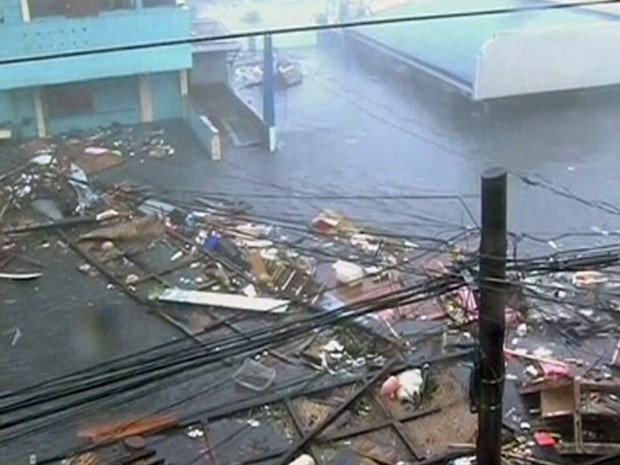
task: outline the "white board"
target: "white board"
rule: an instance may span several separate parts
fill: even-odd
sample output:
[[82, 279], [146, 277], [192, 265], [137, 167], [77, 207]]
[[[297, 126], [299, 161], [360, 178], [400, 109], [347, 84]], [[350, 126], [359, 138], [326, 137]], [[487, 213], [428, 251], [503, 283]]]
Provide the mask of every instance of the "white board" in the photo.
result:
[[232, 309], [262, 312], [273, 313], [281, 313], [286, 312], [290, 303], [288, 300], [284, 300], [256, 297], [248, 297], [243, 295], [219, 293], [171, 288], [163, 292], [160, 296], [158, 300], [162, 302], [190, 304]]

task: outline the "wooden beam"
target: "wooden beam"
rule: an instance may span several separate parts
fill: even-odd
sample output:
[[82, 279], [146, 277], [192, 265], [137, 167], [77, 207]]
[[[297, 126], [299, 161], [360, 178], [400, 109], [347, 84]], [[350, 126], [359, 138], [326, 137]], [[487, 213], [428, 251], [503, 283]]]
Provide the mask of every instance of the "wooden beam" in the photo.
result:
[[562, 455], [605, 455], [620, 453], [620, 444], [610, 443], [583, 443], [580, 447], [574, 443], [569, 443], [563, 442], [556, 445], [556, 450]]
[[440, 407], [428, 408], [430, 409], [421, 410], [399, 417], [385, 419], [369, 425], [362, 425], [357, 427], [344, 429], [340, 431], [335, 431], [331, 433], [320, 435], [317, 439], [322, 442], [328, 442], [346, 439], [376, 431], [385, 428], [391, 427], [394, 421], [405, 422], [427, 416], [441, 411]]
[[327, 427], [361, 397], [380, 379], [390, 372], [397, 363], [395, 358], [390, 361], [358, 390], [351, 395], [336, 409], [332, 412], [323, 420], [318, 423], [311, 431], [306, 434], [298, 441], [277, 461], [277, 465], [286, 465], [308, 446], [310, 442], [320, 434]]
[[574, 430], [574, 434], [576, 449], [577, 454], [581, 454], [583, 450], [583, 438], [582, 423], [581, 400], [581, 392], [580, 387], [581, 379], [580, 377], [576, 377], [573, 384], [574, 402], [574, 412], [573, 416]]

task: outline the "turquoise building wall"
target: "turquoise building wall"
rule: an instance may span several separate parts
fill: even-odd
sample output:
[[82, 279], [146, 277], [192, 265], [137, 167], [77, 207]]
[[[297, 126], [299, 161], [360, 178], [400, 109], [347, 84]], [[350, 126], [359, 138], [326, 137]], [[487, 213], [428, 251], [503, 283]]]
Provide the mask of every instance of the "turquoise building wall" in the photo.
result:
[[[114, 123], [133, 124], [143, 121], [143, 111], [140, 90], [140, 79], [149, 83], [153, 120], [159, 120], [183, 117], [183, 97], [181, 93], [182, 71], [192, 68], [192, 50], [190, 45], [182, 42], [190, 37], [190, 9], [175, 6], [141, 7], [141, 1], [137, 0], [138, 8], [100, 12], [96, 15], [85, 17], [50, 16], [32, 17], [26, 23], [20, 0], [0, 0], [0, 87], [0, 126], [10, 124], [16, 134], [26, 137], [34, 136], [41, 132], [41, 114], [47, 134]], [[47, 96], [57, 85], [88, 87], [92, 100], [92, 111], [62, 116], [50, 114]], [[173, 41], [171, 45], [143, 46]]]

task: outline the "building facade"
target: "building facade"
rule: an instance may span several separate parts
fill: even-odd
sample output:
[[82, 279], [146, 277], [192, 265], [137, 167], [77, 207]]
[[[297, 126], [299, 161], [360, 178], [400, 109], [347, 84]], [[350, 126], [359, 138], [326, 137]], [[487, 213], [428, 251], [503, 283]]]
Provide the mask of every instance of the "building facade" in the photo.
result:
[[174, 0], [0, 0], [0, 122], [0, 126], [16, 136], [27, 137], [47, 135], [75, 129], [82, 129], [114, 123], [133, 124], [183, 117], [185, 99], [189, 90], [188, 71], [192, 65], [192, 46], [182, 41], [191, 37], [190, 9]]

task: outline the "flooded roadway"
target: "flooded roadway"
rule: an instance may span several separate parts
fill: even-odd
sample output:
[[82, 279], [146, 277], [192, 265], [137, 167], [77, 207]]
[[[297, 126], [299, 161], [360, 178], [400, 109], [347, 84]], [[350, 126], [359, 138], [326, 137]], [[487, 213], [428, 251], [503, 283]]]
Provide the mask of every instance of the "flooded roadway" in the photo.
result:
[[[500, 164], [513, 173], [539, 176], [586, 199], [620, 203], [620, 139], [620, 90], [614, 89], [527, 97], [487, 104], [473, 104], [464, 97], [424, 77], [413, 76], [407, 71], [361, 65], [360, 58], [340, 50], [313, 49], [286, 53], [301, 62], [305, 73], [304, 84], [277, 94], [277, 118], [281, 141], [276, 154], [265, 153], [262, 149], [227, 146], [226, 159], [218, 164], [209, 160], [185, 127], [175, 125], [169, 136], [179, 154], [172, 160], [131, 160], [123, 170], [138, 182], [149, 182], [169, 190], [197, 191], [242, 196], [254, 204], [258, 213], [305, 221], [320, 208], [329, 207], [404, 232], [426, 235], [448, 234], [473, 223], [458, 201], [403, 198], [436, 194], [462, 195], [476, 217], [480, 174], [487, 167]], [[29, 253], [44, 263], [47, 271], [34, 290], [30, 285], [2, 285], [1, 330], [19, 327], [23, 336], [12, 346], [12, 333], [2, 334], [0, 390], [15, 389], [46, 378], [176, 338], [177, 333], [97, 278], [88, 280], [76, 270], [80, 260], [54, 246], [33, 248]], [[567, 232], [587, 234], [572, 241], [556, 241], [561, 247], [576, 243], [594, 245], [605, 238], [592, 232], [620, 230], [618, 217], [527, 185], [510, 176], [510, 230], [544, 238]], [[1, 463], [24, 463], [34, 450], [41, 456], [64, 449], [75, 436], [75, 422], [68, 422], [42, 434], [29, 436], [13, 446], [0, 448]], [[138, 413], [144, 406], [173, 401], [187, 395], [187, 387], [171, 388], [139, 402], [118, 407]], [[259, 102], [258, 96], [246, 93], [247, 98]]]

